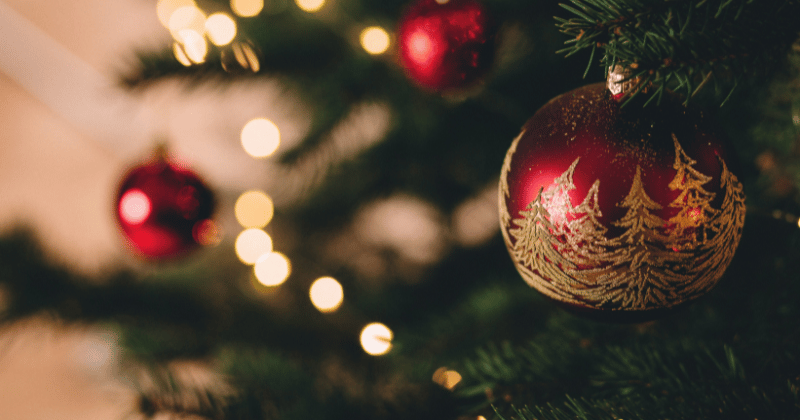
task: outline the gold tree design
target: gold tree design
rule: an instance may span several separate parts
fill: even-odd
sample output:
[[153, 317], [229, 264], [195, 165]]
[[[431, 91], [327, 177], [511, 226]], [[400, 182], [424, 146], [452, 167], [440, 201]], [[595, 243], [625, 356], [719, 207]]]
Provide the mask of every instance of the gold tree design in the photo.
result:
[[670, 306], [677, 297], [673, 284], [683, 282], [686, 277], [670, 270], [668, 264], [685, 259], [685, 254], [665, 249], [664, 245], [669, 239], [661, 231], [667, 222], [651, 212], [663, 208], [648, 196], [644, 189], [641, 179], [641, 169], [638, 164], [629, 194], [618, 206], [629, 209], [619, 221], [614, 222], [615, 226], [626, 228], [624, 233], [608, 242], [610, 247], [614, 249], [610, 254], [611, 265], [599, 273], [598, 284], [602, 285], [605, 292], [600, 305], [612, 304], [627, 309], [645, 309], [652, 306]]
[[673, 132], [672, 137], [675, 149], [675, 160], [672, 167], [678, 171], [668, 186], [671, 190], [680, 190], [679, 196], [668, 206], [679, 209], [678, 213], [668, 220], [668, 229], [670, 236], [669, 245], [677, 250], [691, 249], [698, 245], [698, 240], [706, 241], [708, 232], [702, 227], [708, 225], [708, 221], [715, 217], [719, 211], [710, 206], [716, 195], [706, 190], [702, 187], [713, 179], [701, 173], [693, 167], [697, 162], [688, 156], [679, 143], [675, 134]]
[[567, 283], [574, 283], [563, 270], [575, 267], [571, 262], [564, 258], [558, 250], [560, 243], [554, 234], [555, 228], [550, 221], [550, 215], [542, 202], [544, 189], [540, 188], [536, 198], [527, 206], [526, 210], [519, 212], [523, 218], [512, 221], [519, 227], [508, 231], [516, 239], [513, 250], [515, 261], [542, 277], [558, 284]]

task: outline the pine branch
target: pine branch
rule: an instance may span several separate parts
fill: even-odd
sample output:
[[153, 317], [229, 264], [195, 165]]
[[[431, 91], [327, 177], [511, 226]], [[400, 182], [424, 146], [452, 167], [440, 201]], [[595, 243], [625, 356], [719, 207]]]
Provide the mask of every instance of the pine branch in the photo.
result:
[[671, 1], [623, 0], [572, 0], [574, 6], [561, 5], [576, 17], [567, 19], [556, 17], [561, 32], [573, 37], [565, 43], [570, 46], [559, 51], [571, 55], [585, 49], [602, 49], [605, 53], [600, 62], [605, 69], [618, 65], [631, 68], [653, 85], [655, 91], [665, 85], [683, 94], [688, 100], [711, 82], [722, 104], [727, 101], [738, 84], [762, 78], [784, 60], [791, 44], [797, 38], [800, 27], [796, 16], [800, 15], [800, 2], [793, 0], [754, 1], [738, 0], [675, 0]]

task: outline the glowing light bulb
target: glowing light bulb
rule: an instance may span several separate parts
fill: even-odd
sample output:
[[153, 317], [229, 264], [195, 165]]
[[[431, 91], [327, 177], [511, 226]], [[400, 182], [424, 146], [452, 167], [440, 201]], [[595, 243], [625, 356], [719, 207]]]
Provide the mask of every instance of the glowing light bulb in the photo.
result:
[[278, 286], [286, 281], [291, 271], [291, 266], [290, 262], [286, 256], [278, 252], [271, 252], [260, 257], [255, 263], [254, 272], [257, 280], [262, 284], [269, 287]]
[[169, 28], [170, 19], [175, 11], [183, 7], [196, 7], [196, 4], [194, 0], [159, 0], [156, 7], [158, 19], [165, 28]]
[[221, 46], [229, 44], [234, 38], [237, 32], [237, 27], [235, 21], [228, 14], [220, 12], [210, 15], [205, 22], [205, 29], [209, 38], [214, 45]]
[[799, 218], [797, 223], [799, 228], [800, 226], [800, 219]]
[[185, 52], [183, 45], [177, 42], [173, 43], [173, 51], [176, 58], [180, 63], [186, 67], [190, 67], [194, 64], [188, 57]]
[[366, 28], [361, 32], [360, 39], [362, 47], [369, 53], [374, 55], [381, 54], [388, 49], [390, 42], [389, 34], [381, 27], [374, 26]]
[[312, 285], [309, 292], [311, 301], [318, 310], [325, 313], [337, 310], [343, 301], [343, 289], [340, 283], [332, 277], [323, 277], [316, 280]]
[[273, 246], [271, 237], [265, 232], [259, 229], [246, 229], [239, 234], [235, 243], [235, 250], [238, 257], [243, 263], [251, 265], [255, 264], [262, 255], [272, 252]]
[[280, 144], [280, 132], [277, 126], [270, 120], [263, 118], [257, 118], [248, 122], [243, 128], [241, 132], [241, 142], [244, 149], [251, 156], [257, 158], [263, 158], [271, 155], [276, 151]]
[[451, 390], [462, 380], [462, 376], [457, 372], [453, 370], [449, 370], [445, 367], [441, 367], [435, 371], [432, 379], [436, 383], [449, 390]]
[[124, 194], [120, 200], [119, 207], [119, 214], [123, 221], [132, 225], [138, 225], [145, 221], [151, 212], [151, 202], [145, 193], [138, 189], [131, 189]]
[[325, 0], [295, 0], [298, 7], [304, 11], [311, 13], [315, 12], [321, 9], [325, 5]]
[[231, 8], [235, 14], [241, 17], [252, 17], [258, 15], [262, 10], [264, 6], [264, 0], [230, 0]]
[[270, 197], [261, 191], [252, 190], [244, 193], [237, 199], [234, 208], [236, 218], [240, 225], [246, 228], [262, 228], [270, 222], [274, 214], [274, 206]]
[[361, 330], [360, 340], [362, 347], [366, 353], [375, 356], [383, 355], [389, 352], [392, 346], [393, 333], [386, 325], [379, 323], [370, 323]]
[[192, 63], [199, 64], [204, 62], [208, 49], [207, 43], [204, 37], [199, 33], [190, 29], [185, 29], [180, 31], [177, 38], [180, 43], [180, 47], [185, 55]]
[[205, 32], [206, 15], [197, 7], [193, 5], [181, 7], [173, 12], [169, 19], [168, 28], [175, 39], [180, 42], [183, 42], [181, 33], [186, 30], [190, 30], [195, 32], [202, 37]]

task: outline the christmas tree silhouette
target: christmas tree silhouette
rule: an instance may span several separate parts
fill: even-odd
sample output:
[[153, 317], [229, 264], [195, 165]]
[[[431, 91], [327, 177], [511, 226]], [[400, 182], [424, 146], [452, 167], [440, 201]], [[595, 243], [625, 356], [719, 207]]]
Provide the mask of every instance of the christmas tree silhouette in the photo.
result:
[[677, 250], [692, 248], [697, 245], [698, 236], [702, 236], [702, 240], [707, 239], [707, 232], [702, 227], [717, 214], [718, 210], [711, 207], [711, 202], [715, 199], [715, 194], [705, 190], [702, 186], [710, 182], [712, 178], [701, 173], [693, 167], [697, 162], [689, 157], [680, 145], [677, 138], [673, 132], [672, 136], [675, 148], [675, 160], [672, 167], [678, 171], [669, 185], [669, 189], [681, 191], [679, 196], [670, 203], [669, 207], [678, 208], [679, 212], [668, 220], [670, 239], [670, 246]]

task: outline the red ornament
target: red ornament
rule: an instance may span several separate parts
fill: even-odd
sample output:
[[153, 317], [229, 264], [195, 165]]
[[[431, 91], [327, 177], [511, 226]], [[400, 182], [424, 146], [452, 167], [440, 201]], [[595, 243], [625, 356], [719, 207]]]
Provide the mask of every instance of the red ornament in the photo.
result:
[[722, 143], [702, 114], [685, 108], [675, 97], [665, 95], [660, 105], [629, 104], [624, 108], [603, 83], [575, 89], [548, 102], [527, 122], [507, 153], [500, 177], [500, 219], [505, 242], [518, 271], [532, 287], [571, 310], [599, 319], [625, 322], [652, 319], [709, 291], [719, 280], [733, 256], [741, 235], [745, 213], [742, 185], [728, 169]]
[[404, 12], [399, 25], [399, 49], [400, 61], [408, 76], [423, 88], [438, 92], [468, 87], [484, 75], [491, 65], [495, 49], [495, 26], [483, 5], [475, 0], [418, 0]]
[[159, 152], [156, 158], [130, 169], [121, 182], [116, 199], [116, 216], [122, 231], [128, 240], [135, 254], [150, 259], [164, 259], [178, 257], [198, 246], [213, 242], [216, 230], [214, 222], [210, 219], [214, 210], [214, 199], [213, 194], [206, 185], [195, 173], [168, 160], [163, 152]]

